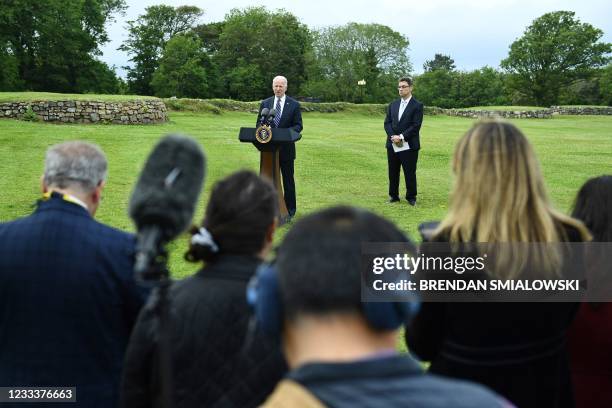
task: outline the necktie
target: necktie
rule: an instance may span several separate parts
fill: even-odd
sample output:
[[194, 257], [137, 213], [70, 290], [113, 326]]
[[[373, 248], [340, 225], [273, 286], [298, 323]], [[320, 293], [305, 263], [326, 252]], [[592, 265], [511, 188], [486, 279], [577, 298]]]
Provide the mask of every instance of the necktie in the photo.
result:
[[278, 127], [280, 122], [281, 116], [281, 109], [280, 98], [277, 98], [277, 100], [275, 108], [276, 112], [275, 114], [274, 121], [275, 127]]
[[403, 113], [406, 107], [407, 103], [406, 101], [402, 100], [400, 106], [399, 114], [398, 119], [401, 119]]

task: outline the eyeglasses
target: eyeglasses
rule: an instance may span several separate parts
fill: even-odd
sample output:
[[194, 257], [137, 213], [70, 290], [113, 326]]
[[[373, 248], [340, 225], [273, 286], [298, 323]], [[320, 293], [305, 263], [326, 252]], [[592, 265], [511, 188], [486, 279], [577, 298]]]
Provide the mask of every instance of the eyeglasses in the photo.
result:
[[401, 85], [403, 86], [398, 86], [398, 89], [402, 89], [409, 88], [409, 86], [407, 85]]

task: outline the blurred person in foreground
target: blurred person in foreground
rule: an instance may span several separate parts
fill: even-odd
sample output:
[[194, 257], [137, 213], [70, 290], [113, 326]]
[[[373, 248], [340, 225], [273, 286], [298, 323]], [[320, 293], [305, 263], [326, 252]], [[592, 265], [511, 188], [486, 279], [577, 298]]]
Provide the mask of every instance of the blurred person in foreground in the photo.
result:
[[[247, 284], [271, 248], [278, 211], [277, 195], [272, 184], [249, 171], [239, 171], [218, 182], [211, 193], [202, 226], [192, 228], [189, 248], [184, 257], [190, 262], [203, 263], [203, 267], [194, 275], [173, 284], [170, 290], [170, 303], [173, 389], [172, 398], [175, 407], [254, 407], [259, 405], [271, 391], [287, 369], [279, 347], [256, 332], [248, 334], [250, 310], [245, 297]], [[154, 295], [140, 315], [128, 349], [122, 387], [122, 407], [162, 407], [159, 383], [159, 367], [156, 353], [159, 335], [154, 304]]]
[[[571, 361], [571, 369], [577, 408], [597, 408], [612, 407], [612, 303], [606, 302], [582, 304], [569, 332], [568, 338]], [[573, 209], [572, 216], [583, 221], [593, 236], [593, 241], [600, 243], [612, 243], [612, 174], [589, 179], [578, 192]], [[607, 273], [597, 281], [587, 280], [587, 285], [590, 283], [598, 286], [596, 289], [605, 291], [603, 295], [612, 300], [612, 286], [608, 284], [612, 279], [612, 270], [604, 266], [611, 263], [604, 261], [595, 273]], [[595, 244], [590, 257], [598, 257], [590, 261], [599, 262], [600, 256], [609, 257], [611, 253], [599, 244]]]
[[395, 348], [400, 326], [415, 312], [418, 302], [361, 302], [362, 247], [364, 243], [402, 242], [413, 248], [406, 236], [388, 221], [370, 212], [350, 207], [335, 207], [301, 218], [287, 234], [279, 249], [276, 264], [259, 270], [250, 294], [259, 324], [266, 332], [281, 340], [291, 371], [265, 403], [264, 407], [445, 407], [507, 407], [503, 400], [481, 386], [466, 382], [445, 379], [424, 373], [419, 363], [408, 356], [399, 354]]
[[[520, 408], [574, 407], [565, 338], [565, 334], [575, 315], [579, 303], [573, 302], [509, 302], [475, 303], [469, 302], [424, 302], [420, 311], [406, 331], [407, 347], [420, 358], [432, 362], [429, 371], [436, 374], [478, 382], [491, 388]], [[547, 196], [542, 175], [531, 145], [517, 127], [505, 121], [484, 121], [476, 124], [461, 138], [456, 147], [453, 160], [455, 181], [448, 213], [436, 230], [432, 241], [456, 243], [539, 243], [580, 242], [590, 239], [589, 233], [582, 223], [553, 209]], [[554, 279], [563, 277], [563, 255], [543, 245], [533, 245], [531, 254], [531, 269], [539, 279]], [[491, 278], [500, 280], [517, 279], [523, 275], [521, 253], [508, 257], [499, 256], [496, 263], [484, 273]]]
[[[5, 387], [46, 386], [76, 387], [76, 407], [113, 407], [118, 405], [120, 376], [125, 351], [131, 330], [148, 292], [134, 284], [132, 269], [135, 241], [133, 236], [97, 222], [93, 218], [99, 206], [107, 174], [107, 160], [99, 147], [85, 142], [73, 141], [52, 146], [46, 153], [42, 187], [43, 196], [32, 215], [0, 225], [0, 385]], [[23, 407], [28, 404], [20, 403], [15, 406]]]

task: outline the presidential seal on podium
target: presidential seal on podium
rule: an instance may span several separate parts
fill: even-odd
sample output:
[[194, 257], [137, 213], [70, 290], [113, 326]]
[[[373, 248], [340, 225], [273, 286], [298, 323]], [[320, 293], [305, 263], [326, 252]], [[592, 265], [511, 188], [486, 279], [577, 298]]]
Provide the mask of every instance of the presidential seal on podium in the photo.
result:
[[255, 133], [255, 137], [257, 141], [263, 144], [270, 142], [272, 139], [272, 130], [270, 125], [264, 124], [263, 124], [256, 129]]

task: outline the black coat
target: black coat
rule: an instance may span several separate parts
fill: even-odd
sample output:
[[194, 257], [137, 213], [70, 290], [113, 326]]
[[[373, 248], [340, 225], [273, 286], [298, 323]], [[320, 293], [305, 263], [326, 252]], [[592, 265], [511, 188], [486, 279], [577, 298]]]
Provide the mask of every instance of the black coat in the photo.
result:
[[390, 103], [388, 107], [384, 123], [384, 128], [387, 135], [386, 144], [386, 149], [392, 149], [392, 143], [389, 138], [389, 136], [402, 134], [412, 150], [420, 150], [420, 129], [423, 121], [424, 105], [412, 96], [403, 113], [401, 118], [398, 118], [399, 109], [401, 101], [399, 98]]
[[[563, 303], [499, 302], [478, 303], [466, 302], [445, 303], [441, 302], [424, 302], [418, 314], [406, 331], [406, 343], [411, 352], [426, 361], [431, 361], [430, 373], [478, 382], [489, 387], [520, 408], [574, 407], [567, 349], [565, 342], [565, 333], [575, 316], [579, 303], [567, 302]], [[580, 242], [581, 238], [577, 230], [567, 227], [568, 242]], [[440, 243], [446, 240], [437, 238]]]
[[[225, 255], [193, 276], [173, 284], [170, 292], [171, 314], [173, 328], [171, 336], [174, 390], [173, 399], [174, 407], [254, 407], [262, 403], [287, 370], [279, 345], [256, 333], [252, 342], [245, 347], [245, 342], [251, 311], [246, 302], [246, 286], [260, 261], [251, 257]], [[122, 384], [122, 406], [129, 408], [159, 406], [159, 380], [155, 353], [158, 337], [157, 322], [151, 307], [152, 299], [140, 315], [128, 348]]]

